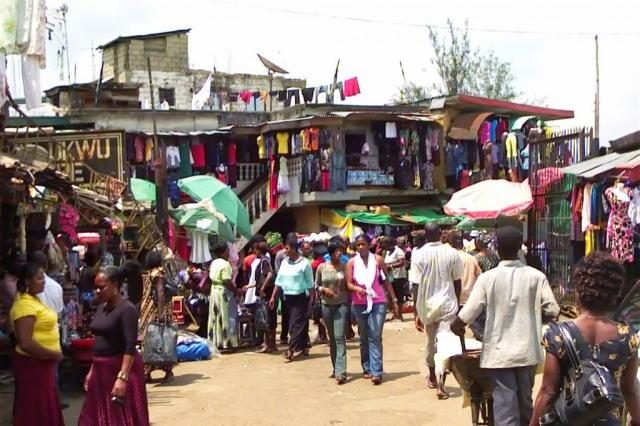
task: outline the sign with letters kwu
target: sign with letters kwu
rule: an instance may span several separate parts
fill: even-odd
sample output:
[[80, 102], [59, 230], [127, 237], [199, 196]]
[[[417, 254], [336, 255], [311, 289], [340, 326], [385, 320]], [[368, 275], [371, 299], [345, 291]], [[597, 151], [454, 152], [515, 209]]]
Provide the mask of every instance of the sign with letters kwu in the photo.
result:
[[[27, 160], [34, 149], [38, 150], [38, 160], [47, 161], [55, 164], [57, 169], [67, 175], [70, 181], [79, 186], [86, 186], [90, 184], [91, 170], [101, 174], [110, 176], [122, 181], [126, 178], [124, 171], [123, 147], [125, 142], [124, 131], [89, 131], [81, 132], [58, 133], [54, 135], [34, 138], [18, 138], [15, 143], [22, 148], [22, 156]], [[41, 157], [45, 155], [43, 150], [47, 150], [46, 159]]]

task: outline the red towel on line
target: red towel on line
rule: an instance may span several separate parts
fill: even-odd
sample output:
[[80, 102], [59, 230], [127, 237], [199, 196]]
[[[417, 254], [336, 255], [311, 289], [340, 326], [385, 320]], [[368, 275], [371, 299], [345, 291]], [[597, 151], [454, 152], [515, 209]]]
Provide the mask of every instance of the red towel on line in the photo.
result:
[[344, 81], [344, 93], [345, 97], [349, 97], [354, 96], [360, 94], [360, 89], [357, 77], [352, 78]]

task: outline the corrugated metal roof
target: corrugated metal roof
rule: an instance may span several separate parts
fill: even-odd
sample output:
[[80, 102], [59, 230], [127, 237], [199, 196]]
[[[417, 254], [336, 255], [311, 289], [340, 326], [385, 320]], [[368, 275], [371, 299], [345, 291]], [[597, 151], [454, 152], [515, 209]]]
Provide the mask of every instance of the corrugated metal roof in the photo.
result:
[[640, 164], [640, 149], [625, 153], [610, 153], [603, 156], [597, 157], [566, 167], [562, 169], [565, 174], [570, 174], [586, 178], [592, 178], [617, 168], [622, 165], [635, 164]]
[[628, 153], [620, 154], [620, 156], [609, 162], [601, 165], [586, 172], [582, 174], [583, 177], [588, 178], [592, 178], [609, 171], [614, 169], [618, 166], [626, 163], [635, 159], [640, 156], [640, 150], [636, 150]]

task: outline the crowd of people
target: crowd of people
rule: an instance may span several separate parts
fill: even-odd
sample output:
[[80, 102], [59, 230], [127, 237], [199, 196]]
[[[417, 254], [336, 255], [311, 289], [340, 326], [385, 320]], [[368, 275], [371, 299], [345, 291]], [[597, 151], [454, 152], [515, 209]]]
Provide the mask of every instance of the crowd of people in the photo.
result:
[[[442, 333], [465, 335], [467, 324], [482, 343], [481, 367], [491, 376], [494, 422], [498, 425], [545, 424], [572, 369], [562, 335], [554, 325], [543, 334], [543, 324], [558, 319], [560, 309], [545, 275], [522, 259], [522, 233], [513, 227], [497, 228], [493, 239], [481, 233], [470, 245], [461, 231], [444, 231], [436, 224], [427, 224], [422, 232], [392, 238], [362, 234], [350, 241], [338, 236], [311, 241], [291, 232], [275, 252], [262, 235], [254, 236], [244, 256], [233, 257], [226, 242], [213, 247], [215, 258], [207, 268], [211, 284], [207, 336], [210, 344], [225, 353], [235, 352], [240, 346], [240, 316], [249, 315], [254, 321], [250, 343], [258, 353], [274, 353], [278, 350], [277, 331], [281, 327], [279, 343], [287, 346], [283, 353], [285, 363], [304, 359], [312, 346], [310, 323], [317, 325], [317, 342], [330, 345], [331, 377], [339, 386], [347, 382], [347, 341], [355, 336], [354, 325], [358, 330], [362, 376], [378, 386], [384, 378], [383, 329], [386, 320], [403, 321], [403, 313], [413, 312], [416, 329], [425, 334], [426, 388], [434, 389], [437, 399], [449, 398], [445, 387], [446, 371], [439, 370], [435, 358]], [[145, 263], [151, 289], [137, 292], [133, 283], [141, 283], [142, 267], [130, 262], [121, 267], [86, 267], [95, 292], [97, 306], [90, 328], [95, 338], [93, 362], [85, 381], [86, 398], [79, 419], [80, 425], [149, 424], [145, 384], [157, 368], [165, 372], [165, 381], [173, 378], [173, 364], [144, 364], [138, 350], [140, 326], [149, 315], [161, 323], [172, 319], [164, 293], [166, 279], [162, 253], [150, 251]], [[10, 258], [0, 288], [5, 307], [9, 301], [11, 326], [16, 342], [12, 365], [15, 376], [14, 425], [34, 425], [47, 418], [50, 425], [63, 424], [57, 381], [57, 364], [63, 359], [57, 317], [62, 305], [61, 286], [47, 275], [47, 255], [37, 251], [26, 258], [19, 255]], [[586, 355], [615, 375], [633, 424], [640, 424], [640, 398], [636, 384], [638, 336], [629, 324], [613, 321], [608, 315], [616, 306], [624, 278], [623, 266], [607, 253], [595, 252], [576, 265], [572, 278], [576, 287], [579, 316], [573, 323], [577, 331], [574, 339], [592, 350]], [[544, 363], [543, 384], [534, 405], [532, 395], [536, 366]], [[152, 309], [141, 309], [145, 301], [127, 299], [121, 290], [126, 282], [129, 294], [152, 295]], [[616, 424], [612, 413], [600, 413], [594, 424]]]

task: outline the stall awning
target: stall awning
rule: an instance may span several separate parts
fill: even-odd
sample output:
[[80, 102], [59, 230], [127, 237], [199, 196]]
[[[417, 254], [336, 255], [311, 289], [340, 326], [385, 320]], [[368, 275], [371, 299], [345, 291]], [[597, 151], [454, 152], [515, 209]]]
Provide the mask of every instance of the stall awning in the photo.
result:
[[392, 211], [388, 214], [380, 214], [365, 212], [347, 212], [341, 209], [334, 209], [333, 213], [343, 218], [349, 218], [356, 222], [379, 225], [409, 226], [410, 225], [422, 225], [433, 222], [442, 225], [455, 225], [461, 218], [445, 215], [434, 209], [424, 208], [413, 208], [405, 211]]
[[612, 153], [602, 156], [593, 158], [564, 168], [561, 170], [566, 174], [571, 174], [579, 177], [588, 178], [592, 178], [615, 169], [623, 165], [636, 164], [640, 163], [640, 149], [625, 153]]
[[453, 139], [464, 140], [476, 140], [479, 128], [486, 119], [494, 113], [490, 112], [483, 112], [481, 113], [468, 113], [459, 115], [453, 120], [451, 129], [449, 132], [448, 136]]

